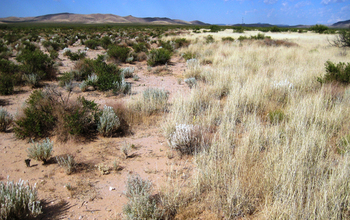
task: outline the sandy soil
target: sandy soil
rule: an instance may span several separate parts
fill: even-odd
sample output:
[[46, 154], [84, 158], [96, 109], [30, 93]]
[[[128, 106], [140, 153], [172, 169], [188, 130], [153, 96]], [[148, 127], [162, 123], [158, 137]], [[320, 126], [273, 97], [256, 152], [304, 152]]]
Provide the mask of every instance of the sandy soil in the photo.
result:
[[[78, 143], [71, 141], [63, 143], [51, 138], [54, 142], [54, 156], [69, 154], [73, 155], [78, 165], [78, 171], [70, 175], [66, 174], [63, 168], [59, 167], [57, 163], [53, 162], [47, 165], [42, 165], [39, 161], [32, 160], [30, 168], [26, 166], [24, 161], [27, 157], [26, 149], [31, 146], [28, 140], [19, 140], [15, 138], [14, 134], [11, 130], [5, 133], [0, 133], [0, 180], [5, 181], [9, 175], [9, 180], [19, 181], [19, 179], [28, 180], [30, 184], [37, 184], [39, 197], [43, 203], [43, 214], [38, 219], [115, 219], [122, 218], [122, 209], [128, 200], [124, 194], [126, 180], [129, 174], [138, 174], [143, 178], [151, 180], [155, 187], [155, 192], [172, 176], [172, 172], [179, 172], [184, 180], [188, 178], [193, 168], [190, 158], [180, 159], [175, 152], [170, 150], [159, 126], [161, 118], [158, 117], [154, 122], [132, 127], [132, 134], [124, 137], [112, 138], [97, 137], [97, 139], [87, 143]], [[111, 96], [95, 91], [81, 92], [77, 86], [73, 91], [74, 95], [81, 95], [100, 104], [112, 104], [119, 101], [127, 101], [145, 89], [151, 87], [164, 88], [170, 92], [170, 103], [175, 93], [180, 92], [187, 95], [191, 90], [183, 82], [179, 84], [178, 80], [182, 75], [186, 67], [185, 61], [179, 57], [174, 57], [167, 67], [155, 67], [149, 72], [146, 62], [137, 62], [133, 64], [125, 64], [121, 67], [131, 66], [135, 68], [135, 73], [140, 77], [139, 81], [128, 80], [132, 85], [132, 95], [119, 97]], [[14, 95], [0, 97], [1, 104], [11, 113], [15, 115], [33, 90], [27, 87], [17, 88]], [[59, 57], [64, 65], [59, 68], [60, 73], [74, 69], [74, 63], [60, 53]], [[95, 58], [99, 54], [104, 54], [105, 50], [90, 50], [86, 53], [89, 58]], [[128, 143], [132, 148], [127, 159], [120, 149]], [[104, 175], [96, 166], [105, 167], [110, 169], [109, 173]], [[119, 171], [112, 170], [114, 161], [118, 161], [120, 167]], [[84, 48], [81, 46], [70, 47], [73, 52]]]

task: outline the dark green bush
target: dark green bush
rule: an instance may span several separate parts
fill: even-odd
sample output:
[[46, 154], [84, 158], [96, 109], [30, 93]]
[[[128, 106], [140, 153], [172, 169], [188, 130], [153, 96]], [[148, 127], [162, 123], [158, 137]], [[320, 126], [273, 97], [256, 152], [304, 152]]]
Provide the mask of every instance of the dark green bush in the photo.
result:
[[113, 45], [114, 46], [110, 46], [107, 52], [107, 53], [110, 57], [120, 61], [121, 62], [125, 62], [128, 57], [130, 52], [130, 48], [124, 47]]
[[147, 63], [149, 66], [153, 66], [165, 64], [171, 59], [171, 53], [169, 50], [162, 48], [158, 49], [152, 49], [149, 54], [148, 56]]
[[213, 43], [215, 40], [212, 35], [207, 35], [209, 36], [205, 37], [206, 43]]
[[261, 40], [265, 39], [269, 39], [272, 37], [268, 36], [263, 35], [265, 34], [259, 33], [258, 34], [254, 36], [255, 35], [251, 36], [250, 35], [250, 39]]
[[70, 83], [74, 78], [74, 73], [72, 72], [66, 72], [62, 74], [64, 75], [58, 78], [59, 82], [59, 86], [63, 87], [64, 86], [68, 83]]
[[238, 40], [240, 41], [247, 40], [249, 38], [245, 36], [239, 36]]
[[272, 32], [281, 32], [281, 29], [279, 27], [275, 26], [274, 26], [269, 30]]
[[310, 27], [310, 30], [315, 32], [318, 33], [322, 34], [323, 33], [330, 28], [328, 28], [328, 27], [324, 25], [317, 24], [314, 26]]
[[323, 78], [319, 76], [317, 80], [321, 83], [325, 83], [335, 81], [346, 84], [349, 84], [350, 82], [350, 63], [345, 64], [347, 63], [340, 62], [337, 64], [332, 63], [334, 62], [328, 61], [325, 64], [326, 72], [325, 76]]
[[99, 46], [99, 41], [97, 40], [92, 39], [84, 41], [85, 46], [91, 49], [95, 49], [94, 50], [98, 47], [96, 46]]
[[21, 68], [24, 73], [29, 74], [35, 73], [36, 74], [42, 79], [55, 79], [56, 75], [56, 70], [53, 65], [54, 63], [50, 57], [49, 56], [38, 49], [34, 49], [34, 51], [32, 48], [28, 49], [27, 48], [22, 51], [22, 53], [17, 56], [16, 59], [18, 62], [22, 63]]
[[224, 37], [223, 36], [222, 41], [228, 41], [233, 42], [234, 40], [234, 38], [230, 37]]
[[74, 61], [79, 60], [85, 58], [86, 54], [84, 51], [78, 50], [79, 51], [75, 53], [70, 50], [67, 50], [64, 55], [68, 56], [70, 60]]
[[13, 79], [10, 75], [2, 74], [0, 76], [0, 94], [3, 95], [8, 95], [13, 94], [14, 90], [14, 84]]
[[181, 56], [186, 60], [192, 59], [197, 57], [197, 54], [193, 53], [189, 51], [187, 52], [186, 52]]
[[208, 28], [210, 28], [210, 32], [217, 32], [221, 31], [221, 28], [217, 25], [212, 25]]
[[240, 26], [236, 26], [238, 27], [233, 27], [233, 32], [240, 33], [244, 33], [244, 27]]
[[134, 50], [134, 52], [138, 53], [141, 52], [148, 52], [148, 47], [147, 49], [146, 43], [142, 42], [138, 43], [133, 44], [133, 46], [132, 46]]
[[18, 138], [27, 138], [25, 137], [34, 138], [40, 138], [49, 136], [50, 133], [54, 127], [56, 119], [53, 115], [54, 108], [54, 104], [50, 98], [47, 94], [40, 90], [34, 90], [26, 102], [27, 106], [24, 108], [23, 113], [24, 115], [15, 120], [15, 124], [14, 128], [15, 134]]
[[159, 43], [160, 47], [167, 50], [171, 52], [173, 52], [174, 48], [171, 41], [164, 41], [160, 40]]
[[108, 49], [108, 48], [112, 43], [112, 42], [109, 36], [105, 36], [101, 38], [101, 45], [104, 49]]
[[175, 40], [175, 47], [176, 49], [182, 47], [186, 47], [190, 44], [190, 40], [189, 42], [186, 38], [179, 38]]

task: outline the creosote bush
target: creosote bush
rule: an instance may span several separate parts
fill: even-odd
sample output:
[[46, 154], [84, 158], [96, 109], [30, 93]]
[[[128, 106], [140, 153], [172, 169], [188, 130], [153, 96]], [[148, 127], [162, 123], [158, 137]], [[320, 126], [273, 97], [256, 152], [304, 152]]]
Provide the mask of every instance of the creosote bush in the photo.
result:
[[42, 141], [42, 143], [37, 142], [37, 143], [32, 140], [32, 144], [30, 148], [27, 149], [28, 157], [35, 160], [42, 161], [44, 165], [50, 158], [51, 158], [53, 149], [53, 142], [51, 142], [49, 138], [46, 138], [46, 139]]
[[150, 66], [153, 66], [165, 64], [169, 62], [171, 57], [171, 53], [169, 50], [162, 48], [158, 49], [152, 49], [149, 53], [147, 60], [147, 64]]
[[1, 203], [0, 212], [0, 218], [5, 220], [9, 219], [25, 219], [29, 218], [36, 217], [42, 213], [41, 208], [40, 202], [37, 195], [37, 190], [36, 185], [31, 186], [26, 182], [20, 179], [17, 183], [8, 180], [5, 182], [0, 181], [0, 205]]
[[350, 83], [350, 63], [346, 63], [340, 62], [337, 64], [332, 63], [334, 62], [328, 61], [325, 63], [326, 73], [324, 76], [325, 77], [318, 77], [317, 81], [318, 81], [321, 83], [325, 83], [335, 81], [346, 84]]
[[107, 51], [107, 55], [108, 53], [109, 57], [113, 58], [121, 62], [126, 62], [126, 61], [129, 56], [130, 50], [131, 49], [127, 47], [115, 46], [117, 45], [111, 45]]

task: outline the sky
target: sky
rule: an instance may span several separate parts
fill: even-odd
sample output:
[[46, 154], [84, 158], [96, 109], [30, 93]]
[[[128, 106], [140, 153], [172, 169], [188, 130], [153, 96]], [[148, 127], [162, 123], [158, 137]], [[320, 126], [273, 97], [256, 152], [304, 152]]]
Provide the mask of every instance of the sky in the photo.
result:
[[101, 13], [102, 14], [113, 14], [121, 16], [126, 16], [131, 15], [135, 17], [167, 17], [173, 19], [179, 19], [187, 21], [199, 20], [206, 23], [215, 24], [263, 23], [293, 25], [303, 24], [307, 25], [322, 24], [329, 25], [339, 21], [350, 20], [350, 0], [0, 0], [0, 18], [12, 16], [21, 17], [29, 17], [66, 12], [70, 13], [83, 14]]

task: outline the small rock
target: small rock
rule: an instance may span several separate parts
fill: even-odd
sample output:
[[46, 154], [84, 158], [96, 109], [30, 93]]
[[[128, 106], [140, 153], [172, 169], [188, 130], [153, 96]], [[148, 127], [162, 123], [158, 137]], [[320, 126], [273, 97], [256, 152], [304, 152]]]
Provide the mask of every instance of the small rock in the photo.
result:
[[79, 218], [77, 219], [82, 219], [83, 217], [84, 216], [79, 216]]
[[109, 190], [110, 191], [112, 191], [116, 189], [115, 187], [111, 187], [110, 185]]

